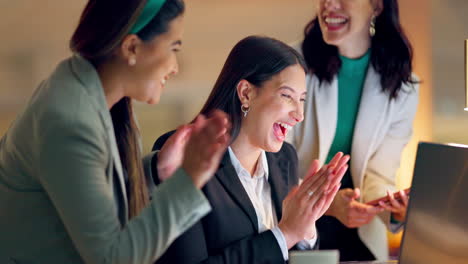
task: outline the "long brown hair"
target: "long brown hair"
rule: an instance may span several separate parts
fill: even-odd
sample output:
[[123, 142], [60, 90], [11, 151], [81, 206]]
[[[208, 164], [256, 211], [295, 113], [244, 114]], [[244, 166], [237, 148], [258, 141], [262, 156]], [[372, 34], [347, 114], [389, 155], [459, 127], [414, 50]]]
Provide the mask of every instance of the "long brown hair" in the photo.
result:
[[[89, 0], [80, 19], [79, 24], [70, 41], [70, 49], [89, 61], [96, 67], [111, 58], [114, 52], [128, 33], [146, 4], [147, 0], [134, 1], [122, 0], [105, 1], [99, 0]], [[141, 158], [140, 135], [134, 116], [131, 98], [124, 97], [112, 107], [110, 111], [122, 165], [128, 176], [129, 206], [129, 217], [133, 219], [149, 202], [149, 196]], [[141, 30], [136, 34], [144, 41], [150, 41], [155, 37], [168, 31], [170, 22], [184, 12], [185, 6], [183, 0], [167, 0], [161, 8], [157, 15]]]

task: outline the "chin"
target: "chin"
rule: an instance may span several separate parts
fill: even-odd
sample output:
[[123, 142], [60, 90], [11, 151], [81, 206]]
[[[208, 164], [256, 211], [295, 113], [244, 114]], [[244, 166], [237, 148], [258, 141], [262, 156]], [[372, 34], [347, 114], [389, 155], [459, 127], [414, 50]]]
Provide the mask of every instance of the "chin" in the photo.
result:
[[160, 94], [160, 93], [156, 94], [153, 94], [153, 96], [151, 96], [150, 95], [149, 100], [146, 101], [147, 103], [152, 105], [157, 104], [160, 102], [161, 95]]
[[350, 32], [349, 30], [350, 30], [348, 26], [342, 28], [338, 30], [328, 30], [325, 25], [325, 28], [321, 26], [322, 36], [323, 39], [326, 44], [334, 46], [337, 46], [344, 43], [346, 40]]
[[329, 45], [336, 46], [337, 46], [341, 43], [343, 38], [340, 36], [326, 36], [328, 37], [324, 37], [324, 42]]
[[264, 149], [266, 152], [270, 152], [275, 153], [280, 151], [283, 145], [283, 142], [280, 142], [276, 141], [271, 144], [270, 144]]
[[160, 100], [160, 97], [156, 97], [158, 98], [152, 98], [146, 103], [153, 105], [158, 104]]

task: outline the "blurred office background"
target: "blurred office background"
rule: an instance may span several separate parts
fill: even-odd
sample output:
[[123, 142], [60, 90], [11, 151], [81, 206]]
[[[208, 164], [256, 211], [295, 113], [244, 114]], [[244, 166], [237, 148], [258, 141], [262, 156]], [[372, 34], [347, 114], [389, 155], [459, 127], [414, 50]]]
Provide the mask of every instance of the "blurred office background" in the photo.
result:
[[[236, 42], [248, 35], [257, 34], [272, 36], [291, 44], [301, 38], [304, 27], [314, 14], [312, 0], [186, 0], [187, 7], [183, 50], [179, 55], [180, 73], [168, 82], [160, 104], [155, 106], [136, 104], [143, 140], [144, 151], [148, 152], [157, 137], [183, 123], [191, 120], [197, 113], [206, 99], [217, 77], [230, 50]], [[399, 0], [403, 24], [413, 44], [415, 53], [414, 59], [415, 71], [422, 81], [420, 92], [420, 102], [412, 141], [405, 150], [397, 184], [401, 188], [410, 186], [415, 154], [418, 140], [468, 144], [468, 112], [464, 112], [464, 39], [468, 37], [468, 17], [464, 13], [468, 8], [468, 0]], [[0, 76], [0, 137], [4, 134], [10, 124], [25, 105], [28, 99], [41, 80], [48, 76], [60, 60], [69, 56], [68, 41], [78, 21], [80, 13], [86, 2], [82, 0], [65, 1], [61, 0], [18, 0], [12, 1], [0, 0]]]

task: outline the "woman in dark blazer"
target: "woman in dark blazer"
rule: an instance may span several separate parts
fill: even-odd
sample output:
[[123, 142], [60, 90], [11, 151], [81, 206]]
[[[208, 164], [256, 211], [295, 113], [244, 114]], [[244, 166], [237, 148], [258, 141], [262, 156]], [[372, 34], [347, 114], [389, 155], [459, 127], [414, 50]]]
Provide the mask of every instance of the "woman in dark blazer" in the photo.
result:
[[[270, 38], [253, 36], [240, 41], [232, 50], [216, 83], [201, 113], [208, 114], [216, 109], [221, 109], [230, 116], [232, 124], [231, 136], [232, 141], [215, 175], [203, 189], [213, 208], [212, 212], [178, 238], [157, 263], [284, 263], [288, 258], [288, 250], [295, 246], [301, 249], [311, 249], [316, 245], [315, 222], [328, 207], [339, 187], [339, 182], [347, 168], [346, 163], [349, 157], [340, 153], [326, 166], [318, 170], [318, 162], [314, 164], [302, 183], [298, 188], [297, 156], [293, 147], [284, 141], [287, 133], [294, 125], [303, 120], [303, 100], [305, 96], [305, 64], [296, 51], [279, 41]], [[162, 148], [170, 133], [158, 139], [154, 146], [155, 150]]]
[[[216, 169], [228, 143], [226, 132], [227, 117], [219, 112], [210, 119], [199, 118], [189, 141], [182, 166], [156, 190], [148, 192], [139, 147], [139, 136], [132, 111], [132, 99], [149, 103], [158, 103], [165, 81], [177, 71], [176, 51], [180, 49], [183, 26], [184, 4], [182, 0], [112, 1], [89, 0], [71, 42], [71, 49], [75, 54], [58, 65], [56, 69], [38, 88], [26, 107], [0, 141], [0, 263], [111, 263], [142, 264], [154, 262], [167, 248], [173, 240], [210, 211], [210, 206], [200, 189]], [[157, 166], [168, 166], [167, 152], [162, 152]]]

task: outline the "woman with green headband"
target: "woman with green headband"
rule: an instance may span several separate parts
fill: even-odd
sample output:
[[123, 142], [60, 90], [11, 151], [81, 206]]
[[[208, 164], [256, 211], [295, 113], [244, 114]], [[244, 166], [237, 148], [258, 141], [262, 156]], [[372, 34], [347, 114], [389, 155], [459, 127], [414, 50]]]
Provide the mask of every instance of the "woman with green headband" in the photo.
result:
[[182, 128], [171, 139], [172, 144], [157, 154], [156, 164], [162, 174], [175, 163], [171, 158], [184, 156], [182, 166], [169, 175], [159, 175], [167, 180], [156, 189], [147, 187], [152, 184], [151, 175], [144, 175], [140, 149], [139, 136], [132, 109], [132, 100], [156, 104], [168, 78], [178, 70], [176, 54], [181, 45], [184, 5], [183, 0], [111, 1], [90, 0], [85, 8], [78, 26], [72, 37], [70, 45], [74, 55], [60, 63], [55, 70], [37, 89], [26, 107], [0, 141], [0, 263], [152, 263], [162, 255], [172, 241], [210, 211], [211, 207], [200, 189], [215, 172], [229, 139], [227, 132], [229, 123], [225, 113], [216, 112], [208, 118], [200, 115], [190, 129]]

